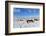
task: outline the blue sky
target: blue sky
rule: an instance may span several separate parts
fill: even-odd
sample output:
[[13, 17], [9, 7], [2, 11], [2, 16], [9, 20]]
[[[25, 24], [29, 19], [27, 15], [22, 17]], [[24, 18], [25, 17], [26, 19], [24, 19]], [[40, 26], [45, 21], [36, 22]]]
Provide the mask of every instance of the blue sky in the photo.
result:
[[34, 8], [14, 8], [13, 10], [14, 14], [13, 12], [14, 16], [39, 16], [40, 14], [40, 10], [37, 8], [38, 9]]

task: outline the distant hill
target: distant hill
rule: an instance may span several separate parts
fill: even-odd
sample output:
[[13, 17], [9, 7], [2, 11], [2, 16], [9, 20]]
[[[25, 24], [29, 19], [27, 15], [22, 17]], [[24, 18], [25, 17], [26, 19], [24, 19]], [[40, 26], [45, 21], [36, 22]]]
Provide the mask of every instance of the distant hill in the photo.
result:
[[40, 19], [40, 17], [39, 16], [35, 17], [34, 16], [26, 17], [28, 16], [24, 17], [14, 17], [14, 20], [27, 20], [36, 19]]

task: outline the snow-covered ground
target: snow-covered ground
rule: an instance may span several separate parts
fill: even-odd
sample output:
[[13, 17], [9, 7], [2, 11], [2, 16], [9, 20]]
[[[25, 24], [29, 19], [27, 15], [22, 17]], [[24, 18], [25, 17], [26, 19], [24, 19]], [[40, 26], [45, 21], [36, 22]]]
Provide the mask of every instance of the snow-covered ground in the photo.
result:
[[27, 20], [25, 19], [21, 20], [23, 21], [17, 20], [14, 19], [14, 28], [29, 28], [33, 27], [31, 28], [36, 27], [36, 28], [39, 27], [40, 21], [40, 20], [28, 23], [27, 24]]

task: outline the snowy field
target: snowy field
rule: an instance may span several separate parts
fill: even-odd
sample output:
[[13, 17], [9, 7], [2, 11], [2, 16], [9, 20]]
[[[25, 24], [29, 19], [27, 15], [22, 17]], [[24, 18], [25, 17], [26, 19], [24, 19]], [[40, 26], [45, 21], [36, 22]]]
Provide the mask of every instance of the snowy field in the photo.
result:
[[12, 27], [17, 28], [30, 28], [37, 27], [35, 28], [39, 27], [40, 21], [41, 20], [35, 21], [34, 19], [34, 22], [29, 22], [28, 24], [26, 19], [24, 19], [20, 21], [21, 20], [15, 20], [14, 18], [14, 26]]

